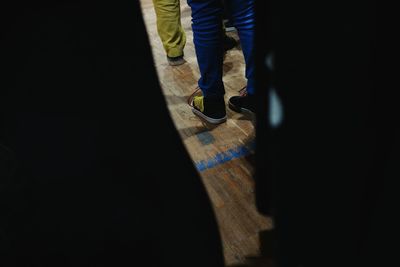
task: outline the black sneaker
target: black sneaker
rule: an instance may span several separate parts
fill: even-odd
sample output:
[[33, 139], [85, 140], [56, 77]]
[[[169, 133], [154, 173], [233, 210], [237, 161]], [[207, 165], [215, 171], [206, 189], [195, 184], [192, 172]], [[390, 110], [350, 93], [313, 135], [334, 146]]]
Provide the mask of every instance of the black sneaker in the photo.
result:
[[236, 29], [233, 25], [229, 19], [225, 20], [224, 20], [223, 24], [224, 22], [225, 31], [228, 32], [236, 31]]
[[238, 96], [234, 96], [230, 98], [228, 104], [230, 109], [236, 112], [242, 113], [242, 112], [246, 113], [250, 113], [252, 115], [256, 114], [255, 113], [255, 98], [253, 95], [248, 95], [247, 93]]
[[226, 35], [224, 35], [223, 45], [224, 47], [224, 51], [227, 51], [232, 49], [237, 46], [238, 42], [232, 37], [230, 37]]
[[186, 62], [183, 57], [183, 55], [175, 57], [171, 57], [167, 56], [167, 58], [169, 65], [174, 66], [176, 66], [184, 64]]
[[222, 98], [215, 99], [211, 98], [206, 98], [202, 96], [194, 96], [190, 104], [192, 107], [192, 112], [197, 116], [211, 124], [219, 124], [225, 122], [227, 119], [224, 99]]

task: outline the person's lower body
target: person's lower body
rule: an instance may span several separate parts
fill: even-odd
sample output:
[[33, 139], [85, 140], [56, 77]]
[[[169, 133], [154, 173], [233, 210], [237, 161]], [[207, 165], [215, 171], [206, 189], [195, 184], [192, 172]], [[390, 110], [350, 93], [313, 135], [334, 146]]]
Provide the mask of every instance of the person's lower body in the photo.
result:
[[236, 30], [232, 23], [231, 17], [230, 14], [225, 6], [227, 5], [225, 4], [226, 0], [224, 0], [222, 1], [224, 6], [223, 15], [223, 25], [226, 32], [231, 32]]
[[[203, 114], [202, 118], [211, 123], [220, 123], [226, 120], [226, 115], [224, 97], [225, 91], [222, 79], [223, 69], [223, 37], [224, 35], [222, 23], [224, 6], [221, 0], [188, 0], [188, 3], [192, 9], [192, 25], [196, 54], [201, 76], [198, 82], [199, 87], [202, 92], [202, 96], [194, 97], [192, 105], [195, 110], [195, 115]], [[229, 106], [234, 110], [239, 112], [244, 111], [242, 105], [246, 105], [245, 109], [254, 112], [254, 51], [253, 47], [254, 35], [254, 0], [230, 0], [225, 3], [228, 10], [232, 17], [232, 22], [238, 32], [246, 64], [247, 92], [239, 96], [232, 97], [229, 101]]]
[[157, 19], [157, 27], [158, 33], [162, 42], [167, 55], [167, 59], [170, 65], [179, 65], [185, 62], [183, 58], [184, 53], [184, 49], [186, 42], [186, 36], [181, 24], [181, 19], [180, 0], [153, 0], [155, 10]]

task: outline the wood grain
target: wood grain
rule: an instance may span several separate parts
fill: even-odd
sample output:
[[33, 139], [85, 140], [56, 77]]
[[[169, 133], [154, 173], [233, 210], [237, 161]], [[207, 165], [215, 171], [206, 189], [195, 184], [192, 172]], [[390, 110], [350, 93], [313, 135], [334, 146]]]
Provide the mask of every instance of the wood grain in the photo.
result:
[[[191, 11], [185, 0], [181, 2], [182, 24], [187, 36], [187, 43], [184, 51], [186, 63], [179, 66], [169, 66], [161, 42], [157, 33], [155, 12], [151, 0], [141, 0], [143, 14], [151, 45], [155, 63], [161, 86], [168, 105], [169, 110], [176, 127], [195, 165], [204, 164], [207, 168], [198, 171], [207, 190], [215, 211], [219, 225], [224, 247], [224, 253], [227, 265], [246, 264], [246, 257], [256, 257], [260, 256], [259, 232], [272, 228], [271, 220], [260, 215], [256, 210], [254, 202], [254, 182], [252, 177], [253, 167], [251, 159], [253, 152], [251, 145], [254, 141], [254, 126], [251, 118], [231, 111], [227, 108], [228, 121], [214, 128], [203, 124], [192, 112], [186, 101], [189, 95], [196, 89], [199, 73], [193, 43], [193, 36], [191, 28]], [[238, 92], [246, 83], [244, 76], [245, 66], [242, 52], [239, 47], [227, 52], [224, 62], [224, 81], [226, 92], [225, 99], [238, 94]], [[238, 41], [238, 36], [236, 32], [227, 33]]]

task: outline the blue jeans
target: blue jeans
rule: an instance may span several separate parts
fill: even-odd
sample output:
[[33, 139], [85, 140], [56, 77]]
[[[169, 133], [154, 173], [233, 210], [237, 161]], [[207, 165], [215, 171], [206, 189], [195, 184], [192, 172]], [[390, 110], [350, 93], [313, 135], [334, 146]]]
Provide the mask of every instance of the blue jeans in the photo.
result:
[[[187, 0], [192, 10], [192, 25], [196, 54], [201, 76], [198, 84], [202, 91], [205, 97], [223, 97], [225, 91], [222, 79], [223, 69], [223, 36], [224, 36], [222, 24], [223, 14], [223, 5], [222, 0]], [[233, 24], [238, 31], [246, 65], [247, 90], [248, 94], [254, 94], [254, 51], [253, 47], [254, 35], [254, 0], [225, 0], [225, 7], [231, 15]]]

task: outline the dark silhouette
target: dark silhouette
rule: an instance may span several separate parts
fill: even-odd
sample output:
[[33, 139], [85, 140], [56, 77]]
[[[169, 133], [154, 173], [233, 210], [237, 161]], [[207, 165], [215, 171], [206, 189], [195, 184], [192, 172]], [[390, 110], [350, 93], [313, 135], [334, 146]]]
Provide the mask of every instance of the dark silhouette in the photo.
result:
[[129, 4], [80, 1], [58, 1], [50, 4], [40, 1], [23, 5], [14, 4], [2, 10], [5, 30], [1, 48], [2, 58], [1, 112], [2, 118], [0, 158], [3, 162], [0, 190], [0, 266], [198, 266], [223, 267], [222, 248], [214, 215], [204, 188], [172, 122], [159, 86], [138, 2], [131, 0]]
[[380, 266], [399, 265], [393, 241], [398, 239], [396, 205], [399, 201], [395, 188], [395, 177], [399, 177], [399, 132], [398, 121], [399, 107], [394, 88], [398, 88], [398, 81], [392, 80], [387, 63], [382, 58], [393, 58], [390, 47], [378, 48], [377, 25], [377, 1], [353, 2], [312, 3], [297, 1], [282, 1], [268, 0], [257, 2], [256, 47], [257, 71], [256, 75], [258, 99], [256, 157], [257, 203], [259, 210], [274, 217], [276, 240], [275, 244], [278, 266]]

